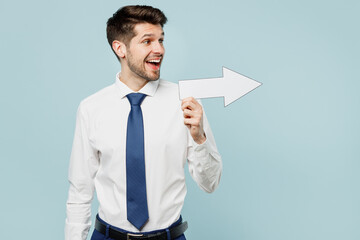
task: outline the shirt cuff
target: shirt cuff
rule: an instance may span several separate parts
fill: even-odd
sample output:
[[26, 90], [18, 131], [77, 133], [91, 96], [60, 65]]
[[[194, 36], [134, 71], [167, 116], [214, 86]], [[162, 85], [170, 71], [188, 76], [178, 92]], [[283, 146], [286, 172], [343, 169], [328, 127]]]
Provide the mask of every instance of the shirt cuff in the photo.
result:
[[206, 140], [202, 143], [200, 144], [196, 143], [192, 138], [192, 144], [194, 149], [195, 155], [198, 158], [203, 158], [209, 156], [207, 155], [211, 153], [211, 148], [207, 137]]
[[91, 223], [87, 224], [81, 223], [70, 223], [67, 218], [65, 224], [65, 240], [71, 240], [75, 239], [80, 240], [86, 240], [91, 226]]

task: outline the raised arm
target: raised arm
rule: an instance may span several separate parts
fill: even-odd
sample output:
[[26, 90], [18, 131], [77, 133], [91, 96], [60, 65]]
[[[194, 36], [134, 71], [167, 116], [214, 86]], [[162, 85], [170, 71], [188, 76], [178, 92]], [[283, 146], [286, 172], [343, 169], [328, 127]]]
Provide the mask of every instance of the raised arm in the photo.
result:
[[210, 193], [214, 191], [218, 185], [220, 180], [222, 169], [222, 161], [217, 149], [214, 137], [211, 130], [205, 114], [201, 105], [198, 101], [191, 97], [183, 100], [182, 103], [182, 109], [184, 113], [184, 124], [189, 128], [188, 151], [188, 160], [189, 170], [192, 177], [203, 190]]

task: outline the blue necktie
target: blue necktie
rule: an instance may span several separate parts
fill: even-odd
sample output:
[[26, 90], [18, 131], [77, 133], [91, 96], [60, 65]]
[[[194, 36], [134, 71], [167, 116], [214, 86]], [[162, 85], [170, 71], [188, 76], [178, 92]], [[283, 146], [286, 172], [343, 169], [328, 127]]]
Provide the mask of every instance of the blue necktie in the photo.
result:
[[141, 230], [149, 218], [148, 213], [147, 198], [146, 189], [145, 168], [144, 145], [144, 135], [142, 111], [140, 106], [146, 95], [139, 93], [133, 93], [126, 95], [131, 105], [131, 110], [128, 117], [127, 131], [126, 154], [127, 196], [127, 218], [137, 229]]

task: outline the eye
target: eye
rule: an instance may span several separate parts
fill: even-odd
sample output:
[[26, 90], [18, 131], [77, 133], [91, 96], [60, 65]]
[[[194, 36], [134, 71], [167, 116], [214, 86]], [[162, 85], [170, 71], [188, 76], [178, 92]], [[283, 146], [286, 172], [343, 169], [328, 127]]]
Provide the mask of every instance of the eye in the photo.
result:
[[164, 39], [159, 39], [159, 43], [161, 43], [161, 45], [164, 41]]
[[150, 42], [150, 40], [144, 40], [143, 43], [145, 44], [149, 44]]

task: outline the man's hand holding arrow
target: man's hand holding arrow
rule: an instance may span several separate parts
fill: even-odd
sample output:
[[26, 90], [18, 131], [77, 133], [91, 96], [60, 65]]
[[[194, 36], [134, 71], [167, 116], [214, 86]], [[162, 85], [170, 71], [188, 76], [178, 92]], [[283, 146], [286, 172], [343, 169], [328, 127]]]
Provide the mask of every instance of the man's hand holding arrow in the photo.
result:
[[197, 101], [192, 97], [188, 97], [184, 99], [183, 98], [181, 107], [183, 111], [184, 119], [184, 123], [189, 129], [192, 137], [196, 143], [201, 144], [205, 142], [206, 138], [205, 133], [203, 127], [203, 109], [199, 102]]

